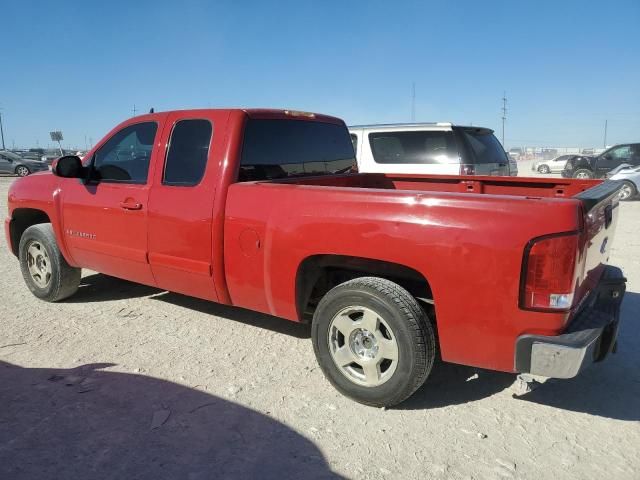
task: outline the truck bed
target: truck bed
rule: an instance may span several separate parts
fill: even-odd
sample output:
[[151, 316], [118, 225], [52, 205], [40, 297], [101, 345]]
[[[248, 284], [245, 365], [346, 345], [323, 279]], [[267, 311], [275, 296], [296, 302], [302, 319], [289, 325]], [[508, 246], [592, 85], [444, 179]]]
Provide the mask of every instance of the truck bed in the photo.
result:
[[307, 185], [416, 191], [429, 192], [476, 193], [495, 195], [504, 195], [545, 198], [570, 198], [601, 183], [599, 180], [584, 180], [553, 178], [522, 178], [487, 176], [474, 176], [416, 175], [363, 173], [331, 176], [303, 177], [278, 180], [277, 183], [292, 183], [300, 185]]

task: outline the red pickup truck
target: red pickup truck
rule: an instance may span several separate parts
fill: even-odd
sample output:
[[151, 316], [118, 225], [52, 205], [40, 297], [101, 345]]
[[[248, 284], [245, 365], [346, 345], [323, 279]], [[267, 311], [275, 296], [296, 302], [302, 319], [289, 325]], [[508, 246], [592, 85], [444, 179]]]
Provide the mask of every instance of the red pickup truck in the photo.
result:
[[60, 301], [76, 292], [83, 268], [204, 299], [272, 314], [297, 322], [310, 322], [315, 353], [327, 379], [341, 392], [365, 405], [392, 406], [409, 397], [427, 379], [436, 359], [490, 369], [569, 378], [614, 349], [625, 281], [620, 270], [607, 264], [618, 213], [618, 184], [593, 180], [363, 174], [353, 171], [354, 153], [347, 128], [340, 119], [317, 114], [283, 110], [208, 109], [157, 113], [135, 117], [117, 126], [82, 160], [73, 156], [60, 158], [49, 172], [14, 181], [9, 193], [9, 214], [5, 226], [9, 246], [18, 258], [25, 282], [35, 296], [47, 301]]

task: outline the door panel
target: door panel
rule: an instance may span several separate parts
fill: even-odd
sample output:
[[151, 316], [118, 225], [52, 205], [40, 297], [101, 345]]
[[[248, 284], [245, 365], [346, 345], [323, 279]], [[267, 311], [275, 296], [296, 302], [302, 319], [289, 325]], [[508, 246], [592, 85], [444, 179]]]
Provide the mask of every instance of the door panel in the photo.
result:
[[[147, 260], [146, 207], [149, 189], [145, 186], [123, 185], [108, 183], [93, 185], [85, 185], [73, 179], [64, 179], [63, 192], [63, 224], [66, 243], [72, 257], [79, 266], [103, 273], [141, 283], [153, 285], [153, 279]], [[124, 210], [119, 204], [127, 197], [136, 199], [143, 207], [139, 210]]]
[[157, 149], [153, 149], [158, 127], [155, 121], [128, 125], [117, 131], [97, 149], [92, 159], [95, 169], [94, 180], [88, 183], [75, 179], [61, 179], [63, 230], [67, 247], [72, 258], [79, 266], [140, 283], [155, 285], [147, 257], [147, 218], [149, 191], [148, 179], [153, 171]]
[[[214, 111], [193, 111], [191, 117], [185, 119], [183, 114], [170, 114], [162, 135], [162, 160], [154, 175], [154, 181], [149, 200], [149, 259], [156, 283], [161, 288], [214, 301], [218, 300], [212, 275], [212, 224], [213, 206], [220, 163], [224, 157], [223, 146], [228, 114]], [[212, 133], [206, 154], [206, 164], [199, 180], [193, 158], [198, 157], [205, 147], [206, 130], [203, 120], [210, 124]]]

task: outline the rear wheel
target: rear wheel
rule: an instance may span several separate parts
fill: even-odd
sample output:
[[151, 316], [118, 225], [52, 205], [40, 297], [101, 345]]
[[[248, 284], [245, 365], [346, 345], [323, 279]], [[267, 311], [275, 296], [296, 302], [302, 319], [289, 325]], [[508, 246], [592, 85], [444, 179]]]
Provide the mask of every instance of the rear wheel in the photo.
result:
[[21, 165], [16, 168], [15, 172], [18, 176], [23, 177], [29, 175], [30, 171], [29, 171], [28, 167], [24, 166], [25, 165]]
[[620, 200], [627, 201], [633, 199], [637, 194], [637, 188], [631, 181], [623, 180], [619, 195]]
[[312, 338], [317, 359], [325, 375], [335, 388], [343, 394], [361, 403], [374, 406], [390, 406], [400, 403], [416, 391], [424, 382], [432, 369], [436, 352], [435, 333], [430, 321], [415, 299], [402, 287], [385, 279], [374, 277], [362, 277], [344, 283], [330, 290], [321, 301], [315, 311], [312, 327]]
[[81, 277], [81, 269], [70, 266], [63, 257], [57, 245], [51, 224], [47, 223], [32, 226], [26, 229], [20, 240], [19, 249], [19, 256], [22, 275], [28, 287], [35, 296], [46, 301], [55, 302], [71, 296], [77, 291]]
[[545, 165], [540, 165], [538, 168], [538, 172], [542, 174], [546, 174], [550, 173], [550, 169], [549, 166]]
[[579, 169], [574, 172], [574, 178], [581, 179], [591, 179], [594, 177], [593, 172], [587, 169]]

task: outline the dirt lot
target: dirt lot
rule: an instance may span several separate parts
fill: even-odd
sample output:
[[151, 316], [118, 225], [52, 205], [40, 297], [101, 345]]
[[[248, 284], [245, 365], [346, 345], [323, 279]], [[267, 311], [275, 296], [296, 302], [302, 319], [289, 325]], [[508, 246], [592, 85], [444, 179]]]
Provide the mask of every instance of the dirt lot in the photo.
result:
[[[520, 397], [516, 376], [451, 365], [439, 365], [421, 391], [395, 410], [367, 408], [342, 397], [325, 381], [315, 361], [307, 327], [239, 309], [233, 309], [84, 271], [83, 286], [74, 298], [59, 304], [45, 304], [31, 295], [23, 283], [17, 261], [6, 249], [4, 235], [0, 241], [0, 479], [34, 478], [150, 478], [326, 478], [334, 476], [365, 479], [391, 478], [482, 479], [489, 478], [552, 479], [640, 479], [640, 322], [640, 202], [623, 204], [611, 262], [623, 267], [629, 281], [617, 354], [572, 380], [549, 382]], [[0, 211], [5, 212], [7, 189], [13, 178], [0, 178]]]

